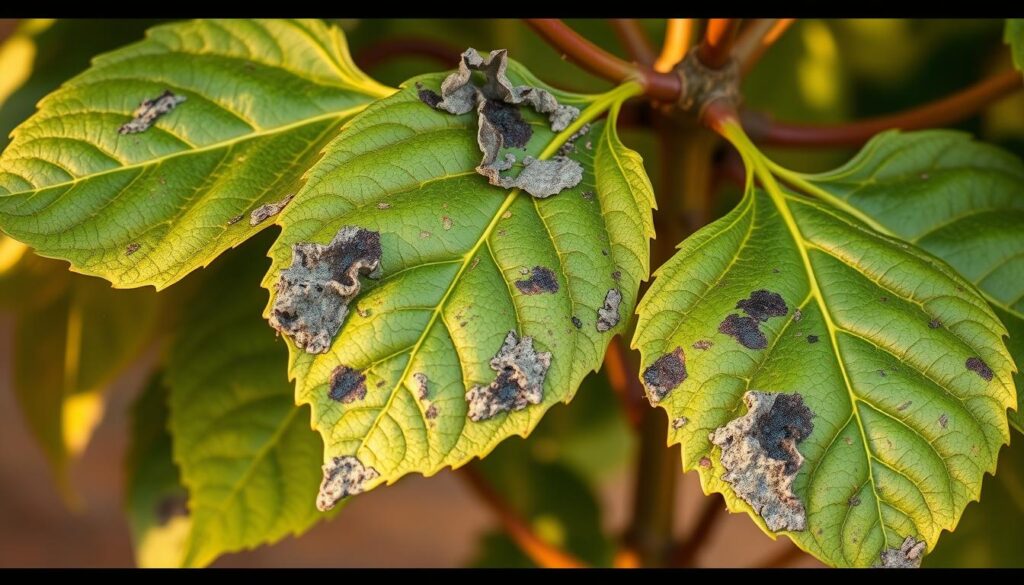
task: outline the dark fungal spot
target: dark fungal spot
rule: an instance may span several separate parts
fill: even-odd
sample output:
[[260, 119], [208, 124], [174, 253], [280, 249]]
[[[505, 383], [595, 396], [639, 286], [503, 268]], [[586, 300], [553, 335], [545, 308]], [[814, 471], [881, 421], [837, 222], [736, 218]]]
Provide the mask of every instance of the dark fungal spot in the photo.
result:
[[649, 400], [653, 403], [659, 402], [670, 392], [681, 384], [687, 377], [684, 350], [680, 347], [676, 347], [673, 351], [660, 357], [644, 371], [643, 376], [644, 385], [647, 391]]
[[231, 218], [227, 221], [226, 225], [233, 225], [239, 222], [243, 219], [244, 215], [245, 214], [240, 214]]
[[744, 317], [734, 314], [730, 314], [719, 326], [718, 331], [732, 337], [742, 345], [749, 349], [763, 349], [767, 347], [767, 339], [763, 333], [759, 328], [757, 321], [750, 317]]
[[818, 342], [820, 338], [816, 335], [810, 334], [806, 338], [808, 343], [813, 344]]
[[621, 271], [617, 270], [611, 273], [612, 278], [615, 282], [619, 282], [621, 279]]
[[438, 409], [435, 404], [431, 404], [425, 411], [425, 417], [429, 420], [437, 419], [438, 414]]
[[703, 351], [708, 349], [713, 346], [713, 341], [705, 339], [701, 339], [693, 343], [692, 346], [695, 349]]
[[748, 409], [746, 414], [715, 430], [709, 437], [712, 443], [722, 449], [721, 462], [726, 471], [721, 478], [732, 485], [736, 494], [753, 507], [772, 531], [789, 530], [799, 531], [806, 529], [806, 513], [803, 502], [793, 493], [793, 482], [805, 459], [796, 446], [813, 432], [812, 412], [804, 403], [802, 395], [748, 391], [743, 396]]
[[529, 278], [524, 280], [517, 280], [515, 283], [517, 289], [524, 294], [528, 295], [532, 295], [544, 293], [556, 293], [559, 289], [557, 278], [553, 271], [545, 267], [535, 265]]
[[886, 371], [884, 369], [880, 369], [876, 372], [882, 377], [886, 377], [887, 375]]
[[441, 95], [427, 88], [421, 83], [416, 83], [418, 98], [424, 103], [433, 108], [436, 108], [441, 103], [442, 99]]
[[595, 192], [590, 190], [587, 190], [582, 192], [582, 196], [585, 200], [589, 201], [593, 201], [595, 198]]
[[482, 113], [487, 119], [498, 131], [503, 139], [503, 146], [519, 148], [524, 147], [533, 135], [532, 126], [524, 120], [518, 107], [515, 105], [492, 99], [488, 99], [482, 107]]
[[177, 95], [166, 89], [161, 95], [155, 98], [142, 101], [137, 109], [132, 113], [133, 119], [120, 127], [118, 133], [123, 135], [143, 132], [149, 129], [156, 120], [172, 110], [179, 104], [186, 101], [186, 97]]
[[850, 497], [848, 501], [848, 505], [852, 507], [855, 507], [861, 504], [861, 500], [859, 496], [855, 495], [851, 497]]
[[412, 376], [416, 384], [417, 394], [420, 400], [428, 399], [429, 391], [429, 380], [425, 373], [416, 372]]
[[908, 400], [896, 406], [898, 411], [903, 411], [910, 407], [912, 405], [913, 401], [912, 400]]
[[736, 308], [742, 310], [749, 316], [758, 321], [764, 322], [773, 317], [778, 317], [785, 316], [788, 312], [788, 308], [780, 295], [764, 289], [760, 289], [752, 292], [748, 299], [743, 299], [737, 302]]
[[946, 413], [942, 413], [939, 418], [938, 421], [942, 429], [946, 429], [948, 427], [949, 419], [948, 415]]
[[602, 255], [607, 256], [609, 255], [609, 251], [606, 249], [601, 249]]
[[276, 286], [276, 295], [269, 319], [270, 325], [278, 331], [291, 338], [298, 348], [314, 354], [326, 352], [348, 313], [348, 304], [361, 290], [360, 275], [374, 276], [378, 271], [382, 252], [379, 233], [354, 226], [343, 226], [328, 245], [313, 243], [297, 243], [292, 247], [292, 264], [282, 271]]
[[294, 194], [289, 194], [280, 201], [275, 203], [269, 203], [261, 206], [252, 211], [250, 215], [250, 225], [255, 226], [280, 213], [290, 201], [294, 198]]
[[672, 428], [677, 430], [685, 426], [689, 421], [688, 417], [683, 416], [676, 418], [672, 421]]
[[991, 381], [994, 374], [988, 365], [981, 359], [977, 357], [971, 357], [967, 359], [965, 364], [967, 369], [977, 373], [982, 378], [987, 381]]
[[136, 252], [141, 248], [141, 244], [137, 243], [138, 242], [134, 242], [127, 245], [125, 249], [125, 256], [130, 256]]
[[477, 422], [489, 419], [499, 413], [520, 410], [531, 404], [539, 404], [543, 399], [543, 385], [551, 360], [551, 352], [536, 352], [533, 347], [533, 338], [528, 336], [519, 339], [515, 331], [509, 331], [502, 346], [497, 353], [490, 361], [490, 366], [497, 374], [494, 381], [486, 386], [477, 385], [468, 391], [465, 396], [468, 406], [468, 415], [471, 421]]
[[935, 318], [934, 318], [929, 321], [929, 328], [934, 329], [940, 328], [942, 325], [941, 321]]
[[582, 321], [577, 317], [573, 315], [571, 319], [573, 324], [577, 329], [582, 329], [583, 325]]
[[343, 365], [340, 365], [333, 370], [329, 380], [329, 386], [328, 397], [335, 401], [343, 403], [350, 403], [354, 401], [363, 399], [367, 392], [365, 375], [361, 372]]

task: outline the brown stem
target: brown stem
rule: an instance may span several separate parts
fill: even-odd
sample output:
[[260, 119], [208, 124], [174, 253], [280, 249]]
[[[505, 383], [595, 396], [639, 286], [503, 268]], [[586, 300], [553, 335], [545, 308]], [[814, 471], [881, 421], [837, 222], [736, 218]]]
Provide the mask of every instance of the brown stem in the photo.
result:
[[379, 41], [365, 47], [358, 51], [354, 56], [356, 62], [362, 69], [370, 69], [381, 64], [397, 58], [408, 57], [422, 57], [431, 59], [448, 68], [452, 68], [457, 65], [461, 51], [458, 47], [444, 42], [426, 38], [414, 37], [398, 37]]
[[764, 54], [781, 36], [793, 23], [795, 19], [757, 19], [749, 25], [740, 33], [732, 53], [740, 64], [742, 75], [747, 75]]
[[630, 423], [634, 429], [639, 429], [645, 409], [644, 400], [644, 391], [639, 380], [638, 367], [629, 360], [629, 351], [621, 336], [615, 336], [608, 348], [605, 363], [605, 367], [610, 385], [620, 401]]
[[633, 61], [644, 66], [652, 66], [656, 58], [654, 50], [646, 33], [636, 19], [630, 18], [614, 18], [608, 19], [620, 41]]
[[491, 486], [483, 475], [470, 464], [461, 469], [458, 474], [497, 516], [503, 528], [529, 558], [542, 568], [581, 568], [587, 565], [573, 555], [546, 542], [536, 535], [526, 522]]
[[672, 531], [675, 501], [675, 486], [680, 464], [679, 449], [666, 447], [667, 421], [665, 414], [658, 409], [648, 408], [644, 412], [640, 436], [639, 457], [636, 470], [632, 519], [624, 539], [628, 549], [638, 557], [643, 567], [663, 566], [672, 541]]
[[793, 562], [805, 557], [807, 553], [803, 551], [796, 546], [790, 543], [790, 545], [782, 551], [760, 563], [758, 567], [765, 568], [781, 568], [789, 566]]
[[665, 73], [670, 72], [685, 56], [692, 43], [694, 26], [694, 19], [684, 18], [673, 18], [667, 20], [664, 44], [660, 54], [654, 65], [654, 70]]
[[699, 552], [710, 543], [710, 536], [721, 524], [720, 520], [726, 511], [724, 501], [716, 493], [706, 499], [695, 526], [674, 551], [671, 556], [672, 567], [688, 567], [693, 565], [694, 560]]
[[879, 132], [894, 128], [909, 130], [950, 125], [970, 117], [986, 106], [1013, 92], [1024, 88], [1024, 81], [1019, 71], [1009, 70], [988, 78], [964, 90], [924, 105], [893, 114], [837, 125], [825, 126], [776, 122], [762, 114], [744, 112], [743, 125], [753, 140], [763, 144], [791, 146], [859, 146]]
[[739, 19], [709, 19], [704, 37], [698, 49], [698, 56], [704, 65], [713, 69], [718, 69], [724, 66], [730, 58], [732, 49], [739, 23]]
[[643, 86], [647, 96], [664, 101], [673, 101], [677, 99], [681, 90], [680, 79], [675, 75], [659, 73], [651, 69], [640, 68], [621, 59], [600, 48], [574, 31], [558, 19], [526, 19], [527, 23], [550, 44], [560, 51], [576, 64], [588, 71], [612, 82], [619, 83], [636, 78]]

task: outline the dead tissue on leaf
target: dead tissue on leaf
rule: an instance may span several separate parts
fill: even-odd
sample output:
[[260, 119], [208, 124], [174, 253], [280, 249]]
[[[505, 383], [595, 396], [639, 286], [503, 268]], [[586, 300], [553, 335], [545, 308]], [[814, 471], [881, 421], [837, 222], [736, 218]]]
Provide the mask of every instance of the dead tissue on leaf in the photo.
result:
[[926, 542], [917, 540], [912, 536], [907, 536], [899, 548], [891, 548], [884, 550], [881, 554], [880, 562], [874, 567], [883, 568], [919, 568], [923, 558], [926, 547]]
[[293, 198], [295, 194], [288, 194], [285, 198], [278, 202], [265, 204], [252, 211], [250, 215], [250, 226], [257, 226], [271, 217], [275, 216], [280, 213]]
[[332, 457], [334, 458], [322, 467], [323, 477], [316, 503], [317, 507], [320, 511], [327, 511], [333, 508], [342, 498], [364, 492], [368, 483], [378, 478], [380, 474], [372, 467], [365, 467], [359, 459], [353, 456]]
[[621, 291], [613, 288], [608, 290], [602, 307], [597, 309], [598, 318], [596, 324], [597, 331], [602, 332], [607, 332], [616, 326], [620, 321], [619, 309], [622, 299]]
[[804, 404], [802, 395], [750, 391], [745, 393], [744, 400], [748, 408], [747, 414], [731, 421], [710, 434], [711, 442], [722, 449], [721, 463], [724, 469], [723, 480], [732, 485], [736, 494], [750, 505], [765, 521], [771, 531], [803, 531], [806, 527], [806, 514], [804, 505], [792, 490], [793, 482], [805, 459], [796, 447], [813, 431], [812, 411]]
[[133, 119], [119, 128], [119, 134], [130, 134], [143, 132], [149, 129], [158, 118], [171, 111], [179, 104], [187, 100], [183, 97], [175, 94], [167, 89], [163, 94], [155, 98], [142, 101], [137, 109], [132, 113]]
[[382, 252], [379, 233], [354, 226], [344, 226], [337, 233], [330, 244], [298, 243], [293, 246], [292, 264], [281, 272], [276, 288], [276, 294], [269, 319], [270, 325], [293, 340], [298, 348], [314, 354], [326, 352], [348, 313], [348, 304], [361, 290], [360, 275], [377, 276]]
[[643, 371], [642, 379], [651, 404], [659, 402], [687, 378], [685, 354], [681, 347], [676, 347], [673, 351], [660, 357], [650, 366]]
[[[450, 75], [442, 82], [440, 95], [421, 85], [417, 85], [419, 98], [433, 108], [456, 115], [466, 114], [476, 108], [478, 120], [477, 142], [484, 156], [475, 171], [488, 178], [490, 184], [507, 189], [520, 189], [537, 198], [546, 198], [579, 184], [583, 175], [583, 166], [563, 153], [548, 160], [539, 160], [524, 156], [522, 171], [515, 177], [502, 177], [501, 172], [512, 169], [516, 161], [515, 155], [508, 153], [499, 160], [502, 148], [523, 148], [533, 134], [532, 127], [523, 118], [517, 106], [526, 105], [542, 114], [547, 114], [551, 130], [557, 132], [564, 130], [580, 115], [579, 110], [573, 106], [561, 105], [551, 93], [543, 89], [530, 86], [513, 86], [506, 74], [507, 64], [507, 50], [493, 50], [485, 61], [475, 49], [469, 48], [462, 54], [458, 70]], [[473, 71], [481, 71], [486, 79], [481, 87], [472, 83]]]
[[471, 421], [477, 422], [493, 418], [497, 413], [521, 410], [529, 404], [539, 404], [543, 399], [543, 385], [551, 360], [551, 352], [535, 352], [532, 338], [527, 336], [519, 339], [515, 331], [509, 331], [500, 350], [490, 361], [490, 366], [497, 374], [494, 381], [486, 386], [475, 385], [465, 396], [468, 404], [468, 415]]

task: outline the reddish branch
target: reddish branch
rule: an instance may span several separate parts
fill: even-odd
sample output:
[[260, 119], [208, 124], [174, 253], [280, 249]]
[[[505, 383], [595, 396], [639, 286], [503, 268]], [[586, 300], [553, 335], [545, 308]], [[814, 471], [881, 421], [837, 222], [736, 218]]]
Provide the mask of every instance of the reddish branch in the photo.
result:
[[629, 350], [620, 336], [616, 336], [612, 341], [608, 349], [605, 362], [605, 367], [610, 385], [622, 404], [629, 421], [634, 428], [639, 428], [645, 409], [643, 402], [644, 391], [640, 383], [638, 369], [630, 361], [628, 355]]
[[607, 80], [618, 83], [634, 79], [642, 84], [648, 96], [663, 101], [674, 101], [680, 94], [680, 79], [675, 75], [656, 72], [651, 69], [637, 67], [609, 53], [578, 34], [558, 19], [527, 19], [527, 23], [552, 45], [572, 61], [584, 69]]
[[964, 90], [933, 102], [897, 113], [838, 125], [817, 125], [776, 122], [761, 114], [746, 112], [743, 117], [743, 124], [752, 139], [763, 144], [794, 146], [859, 146], [877, 133], [894, 128], [909, 130], [950, 125], [970, 117], [988, 105], [1007, 95], [1024, 87], [1024, 79], [1019, 71], [1009, 70], [988, 78]]
[[470, 464], [457, 472], [497, 516], [504, 530], [516, 543], [525, 554], [539, 566], [543, 568], [581, 568], [587, 565], [574, 556], [542, 540], [519, 515], [490, 485], [487, 480]]
[[637, 19], [627, 18], [608, 19], [616, 34], [633, 61], [645, 66], [652, 66], [656, 58], [655, 52], [645, 32]]
[[698, 56], [703, 64], [712, 69], [718, 69], [722, 67], [729, 61], [739, 24], [739, 19], [709, 19], [704, 37], [698, 49]]
[[421, 57], [434, 60], [447, 69], [457, 65], [461, 52], [459, 48], [444, 42], [431, 39], [415, 37], [399, 37], [380, 41], [359, 50], [354, 57], [359, 66], [365, 69], [370, 69], [381, 64], [398, 58]]

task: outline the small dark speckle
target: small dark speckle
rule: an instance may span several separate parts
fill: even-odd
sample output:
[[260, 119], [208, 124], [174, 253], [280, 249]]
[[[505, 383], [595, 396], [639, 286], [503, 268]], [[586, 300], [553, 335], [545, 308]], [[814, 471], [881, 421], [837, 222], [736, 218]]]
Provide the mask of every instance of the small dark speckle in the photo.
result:
[[687, 417], [681, 416], [682, 417], [675, 418], [672, 423], [672, 427], [677, 430], [683, 427], [689, 422]]
[[583, 191], [581, 195], [584, 199], [589, 201], [593, 201], [595, 197], [595, 193], [592, 191], [587, 190], [589, 191]]
[[877, 370], [878, 374], [882, 377], [886, 377], [887, 375], [885, 370], [884, 369], [881, 369]]
[[138, 242], [133, 242], [126, 246], [125, 251], [125, 256], [130, 256], [136, 252], [141, 248], [141, 244], [137, 243]]
[[607, 256], [609, 255], [609, 253], [607, 249], [602, 249], [602, 255]]
[[850, 498], [849, 498], [848, 502], [849, 506], [854, 507], [860, 505], [861, 501], [861, 499], [856, 495], [855, 495]]
[[436, 404], [432, 404], [425, 410], [425, 417], [429, 420], [435, 419], [438, 415], [438, 410]]
[[497, 232], [498, 237], [503, 237], [507, 235], [507, 231], [503, 229]]
[[944, 414], [941, 414], [938, 420], [939, 424], [940, 424], [941, 428], [945, 429], [948, 427], [949, 419], [948, 415], [946, 413], [942, 413]]
[[773, 267], [772, 272], [777, 274], [781, 272], [780, 271], [778, 268], [774, 268]]
[[971, 357], [967, 359], [965, 364], [967, 369], [973, 371], [986, 381], [991, 381], [994, 374], [990, 367], [982, 360], [977, 357]]
[[237, 223], [243, 219], [244, 215], [245, 214], [240, 214], [231, 218], [227, 221], [227, 225], [233, 225]]
[[932, 329], [936, 329], [941, 327], [942, 325], [941, 321], [937, 319], [933, 318], [934, 319], [931, 319], [929, 323], [929, 327]]
[[583, 325], [581, 320], [577, 317], [573, 315], [571, 319], [573, 324], [577, 329], [581, 329]]
[[621, 279], [621, 271], [617, 270], [613, 272], [612, 271], [611, 276], [615, 282], [619, 282]]
[[807, 335], [807, 342], [813, 344], [818, 342], [820, 338], [816, 335]]
[[710, 469], [712, 465], [711, 460], [707, 457], [702, 457], [699, 462], [699, 466], [702, 468], [706, 469]]
[[888, 297], [886, 296], [882, 296], [880, 299], [882, 303], [888, 302]]
[[904, 402], [897, 406], [897, 410], [899, 411], [903, 411], [905, 410], [912, 405], [913, 400], [908, 400]]
[[703, 351], [708, 349], [713, 346], [713, 342], [704, 338], [693, 343], [692, 346], [695, 349]]
[[853, 441], [852, 440], [850, 437], [844, 437], [844, 442], [848, 445], [852, 445]]
[[357, 307], [356, 311], [358, 312], [357, 313], [360, 317], [365, 318], [369, 317], [372, 313], [370, 309], [366, 309], [359, 307]]

